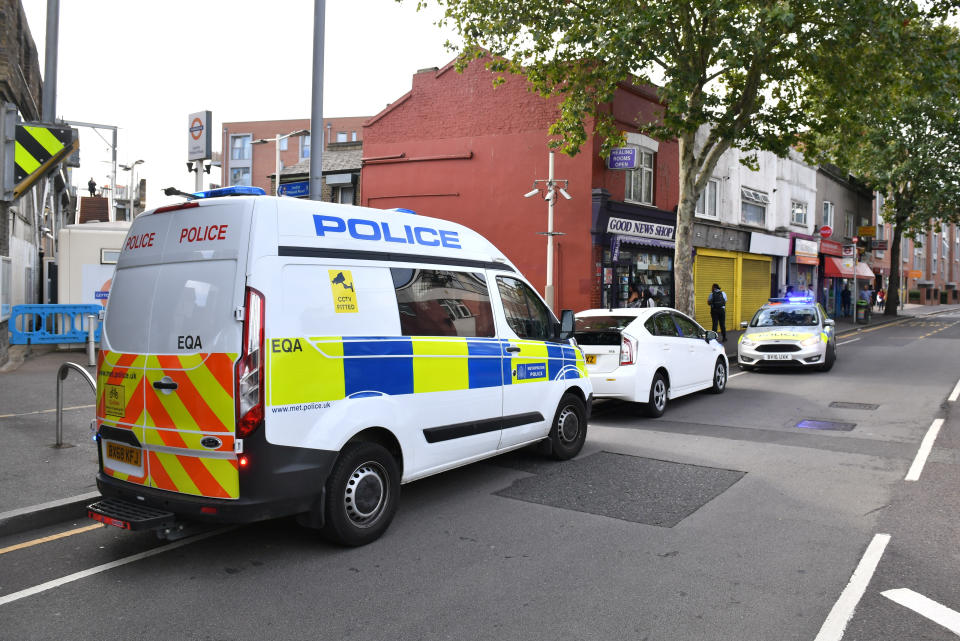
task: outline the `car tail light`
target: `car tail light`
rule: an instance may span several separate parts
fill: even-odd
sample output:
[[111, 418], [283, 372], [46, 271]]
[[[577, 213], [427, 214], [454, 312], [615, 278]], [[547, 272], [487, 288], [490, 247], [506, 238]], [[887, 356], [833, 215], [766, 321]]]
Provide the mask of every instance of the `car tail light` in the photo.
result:
[[634, 364], [634, 345], [632, 340], [626, 336], [621, 336], [620, 365], [630, 365]]
[[250, 435], [262, 424], [264, 416], [264, 370], [265, 362], [264, 313], [265, 303], [263, 294], [247, 286], [245, 306], [246, 313], [243, 328], [242, 354], [236, 365], [236, 388], [235, 392], [237, 421], [236, 434], [237, 438], [244, 438]]

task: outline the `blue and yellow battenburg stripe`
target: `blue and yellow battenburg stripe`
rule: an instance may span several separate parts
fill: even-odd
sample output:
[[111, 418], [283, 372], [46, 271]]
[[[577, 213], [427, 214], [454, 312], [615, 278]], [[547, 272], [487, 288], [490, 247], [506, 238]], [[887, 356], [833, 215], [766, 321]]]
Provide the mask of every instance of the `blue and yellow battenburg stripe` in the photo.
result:
[[[283, 405], [377, 396], [453, 391], [566, 379], [586, 378], [587, 374], [582, 352], [572, 346], [534, 341], [511, 341], [489, 338], [437, 337], [311, 337], [270, 340], [267, 345], [288, 345], [286, 350], [270, 349], [267, 371], [268, 385], [268, 405]], [[506, 352], [507, 345], [520, 346], [520, 352]]]

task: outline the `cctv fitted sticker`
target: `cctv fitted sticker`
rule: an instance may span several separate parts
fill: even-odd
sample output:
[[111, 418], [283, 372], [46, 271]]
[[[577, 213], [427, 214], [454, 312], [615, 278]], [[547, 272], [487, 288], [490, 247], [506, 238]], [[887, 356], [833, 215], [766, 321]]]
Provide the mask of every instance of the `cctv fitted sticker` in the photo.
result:
[[358, 307], [354, 283], [350, 270], [327, 270], [330, 278], [335, 313], [354, 313], [358, 312]]

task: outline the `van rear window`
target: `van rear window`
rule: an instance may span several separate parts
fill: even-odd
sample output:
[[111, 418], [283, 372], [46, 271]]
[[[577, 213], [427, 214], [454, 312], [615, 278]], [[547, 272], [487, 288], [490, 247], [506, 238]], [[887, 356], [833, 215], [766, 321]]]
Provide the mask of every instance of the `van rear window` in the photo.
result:
[[485, 275], [481, 273], [425, 269], [391, 268], [399, 312], [401, 333], [406, 336], [439, 336], [494, 337], [493, 315]]

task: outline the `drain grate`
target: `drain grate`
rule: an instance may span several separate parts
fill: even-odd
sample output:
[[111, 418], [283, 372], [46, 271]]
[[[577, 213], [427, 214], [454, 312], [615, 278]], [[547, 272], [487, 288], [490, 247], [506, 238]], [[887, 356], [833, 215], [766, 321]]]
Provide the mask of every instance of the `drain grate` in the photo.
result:
[[796, 427], [804, 429], [826, 430], [841, 431], [850, 431], [856, 427], [856, 423], [835, 422], [831, 421], [811, 420], [803, 420], [796, 424]]
[[866, 403], [844, 402], [831, 402], [829, 407], [836, 408], [862, 410], [875, 410], [879, 408], [879, 404]]

